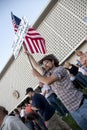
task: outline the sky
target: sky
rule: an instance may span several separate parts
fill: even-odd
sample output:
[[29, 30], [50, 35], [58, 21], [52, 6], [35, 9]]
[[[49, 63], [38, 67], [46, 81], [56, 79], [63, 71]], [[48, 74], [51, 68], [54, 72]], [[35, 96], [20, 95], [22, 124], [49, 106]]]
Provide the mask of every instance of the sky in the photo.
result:
[[24, 17], [25, 15], [28, 20], [30, 25], [32, 26], [35, 22], [39, 16], [43, 11], [47, 5], [50, 1], [51, 0], [0, 0], [0, 72], [1, 72], [8, 61], [12, 55], [12, 46], [14, 39], [14, 35], [15, 37], [14, 33], [13, 24], [12, 26], [11, 12], [13, 12], [13, 14], [20, 18]]

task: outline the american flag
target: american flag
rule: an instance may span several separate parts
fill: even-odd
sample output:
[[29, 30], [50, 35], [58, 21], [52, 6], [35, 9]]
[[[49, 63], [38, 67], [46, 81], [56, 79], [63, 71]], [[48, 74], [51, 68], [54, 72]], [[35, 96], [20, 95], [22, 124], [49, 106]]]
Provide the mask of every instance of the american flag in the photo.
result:
[[[46, 44], [44, 38], [33, 28], [29, 28], [27, 34], [26, 33], [25, 39], [23, 43], [24, 47], [26, 50], [27, 51], [29, 51], [29, 53], [40, 53], [45, 54], [46, 52]], [[11, 12], [12, 22], [14, 27], [14, 31], [17, 32], [19, 25], [21, 21], [21, 19], [16, 16]]]

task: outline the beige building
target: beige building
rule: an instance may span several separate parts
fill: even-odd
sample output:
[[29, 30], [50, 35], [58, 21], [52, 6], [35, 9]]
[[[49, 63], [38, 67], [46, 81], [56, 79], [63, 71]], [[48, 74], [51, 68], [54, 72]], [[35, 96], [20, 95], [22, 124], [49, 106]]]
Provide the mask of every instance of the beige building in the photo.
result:
[[[47, 53], [48, 54], [52, 53], [56, 55], [60, 62], [60, 64], [64, 63], [66, 59], [70, 60], [71, 63], [76, 63], [76, 59], [79, 58], [75, 56], [74, 51], [77, 49], [79, 49], [85, 52], [86, 50], [87, 52], [87, 42], [85, 41], [87, 34], [87, 23], [85, 20], [85, 19], [87, 16], [87, 0], [51, 0], [43, 12], [37, 20], [33, 26], [33, 27], [37, 29], [38, 32], [44, 37], [46, 41]], [[9, 111], [12, 111], [25, 97], [25, 91], [27, 87], [31, 87], [35, 88], [37, 86], [38, 82], [38, 80], [33, 77], [32, 74], [32, 69], [27, 57], [24, 53], [24, 48], [23, 48], [20, 53], [20, 54], [16, 60], [15, 61], [13, 56], [11, 56], [11, 57], [2, 71], [0, 75], [0, 105], [2, 105], [6, 107]], [[40, 54], [34, 54], [33, 56], [35, 57], [37, 61], [41, 59], [44, 56]]]

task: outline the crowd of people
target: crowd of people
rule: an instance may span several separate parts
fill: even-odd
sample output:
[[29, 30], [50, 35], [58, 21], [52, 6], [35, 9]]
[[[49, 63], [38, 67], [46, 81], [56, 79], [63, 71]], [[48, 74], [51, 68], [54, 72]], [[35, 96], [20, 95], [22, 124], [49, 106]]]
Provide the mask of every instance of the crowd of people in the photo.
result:
[[84, 52], [78, 50], [77, 52], [76, 50], [76, 55], [79, 56], [79, 60], [78, 58], [77, 61], [76, 65], [72, 64], [68, 61], [65, 62], [65, 67], [68, 71], [70, 75], [70, 77], [72, 81], [77, 88], [87, 88], [87, 51], [86, 53], [82, 53]]
[[67, 124], [67, 123], [64, 122], [56, 112], [55, 114], [55, 108], [51, 106], [44, 96], [43, 95], [36, 92], [31, 88], [27, 88], [26, 91], [26, 95], [28, 96], [26, 100], [24, 100], [24, 102], [17, 107], [12, 113], [8, 115], [8, 113], [6, 109], [2, 106], [0, 106], [0, 130], [13, 130], [11, 129], [16, 130], [55, 130], [53, 129], [58, 130], [70, 130], [70, 128]]
[[82, 130], [87, 130], [87, 96], [80, 90], [77, 88], [81, 88], [82, 85], [84, 89], [85, 88], [87, 87], [87, 53], [83, 53], [83, 52], [78, 50], [77, 52], [76, 50], [76, 54], [79, 58], [76, 65], [72, 64], [68, 61], [65, 62], [64, 66], [59, 65], [59, 61], [58, 60], [53, 54], [47, 55], [44, 57], [38, 62], [36, 62], [36, 61], [32, 55], [28, 52], [25, 53], [28, 55], [29, 61], [30, 59], [33, 67], [32, 70], [32, 75], [38, 79], [38, 85], [40, 88], [40, 93], [35, 92], [32, 88], [32, 86], [28, 87], [26, 90], [26, 94], [28, 97], [21, 106], [19, 106], [13, 111], [13, 115], [8, 115], [8, 113], [6, 109], [2, 106], [0, 106], [0, 130], [51, 130], [71, 130], [70, 126], [65, 122], [63, 121], [61, 117], [63, 116], [67, 116], [68, 113], [72, 114], [71, 115]]
[[[70, 76], [67, 71], [65, 67], [60, 65], [58, 59], [53, 55], [47, 55], [39, 61], [39, 63], [42, 67], [41, 68], [43, 72], [44, 73], [40, 73], [37, 68], [38, 68], [38, 66], [32, 56], [28, 53], [27, 53], [29, 56], [32, 62], [35, 66], [35, 68], [33, 68], [32, 72], [34, 76], [35, 77], [40, 81], [38, 82], [44, 83], [42, 84], [47, 85], [51, 87], [51, 88], [64, 105], [70, 113], [79, 126], [83, 129], [81, 130], [86, 130], [87, 128], [87, 124], [86, 126], [87, 120], [87, 115], [84, 113], [87, 113], [87, 96], [85, 94], [75, 87], [74, 83], [71, 81]], [[78, 62], [80, 63], [80, 68], [85, 70], [86, 72], [87, 68], [87, 53], [83, 53], [82, 51], [77, 50], [76, 52], [77, 56], [79, 56]], [[80, 78], [83, 80], [84, 79], [83, 83], [85, 82], [84, 88], [85, 87], [87, 86], [86, 82], [87, 80], [87, 76], [85, 75], [80, 71], [79, 74], [78, 78], [76, 80]], [[81, 82], [80, 79], [79, 81]]]

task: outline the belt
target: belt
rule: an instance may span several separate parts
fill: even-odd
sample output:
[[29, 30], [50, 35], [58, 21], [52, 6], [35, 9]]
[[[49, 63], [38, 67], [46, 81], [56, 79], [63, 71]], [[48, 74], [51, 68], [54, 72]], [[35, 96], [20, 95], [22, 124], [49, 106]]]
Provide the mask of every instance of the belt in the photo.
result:
[[83, 104], [85, 99], [87, 99], [87, 95], [85, 94], [83, 94], [83, 97], [79, 106], [79, 109]]

